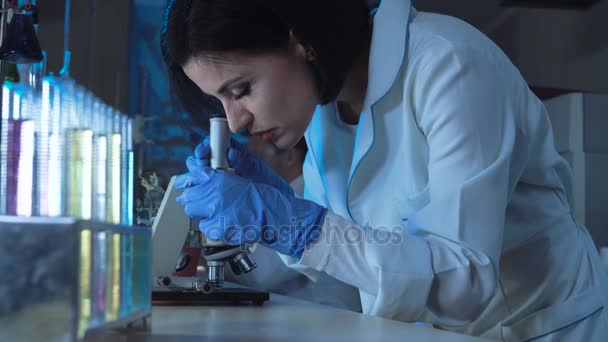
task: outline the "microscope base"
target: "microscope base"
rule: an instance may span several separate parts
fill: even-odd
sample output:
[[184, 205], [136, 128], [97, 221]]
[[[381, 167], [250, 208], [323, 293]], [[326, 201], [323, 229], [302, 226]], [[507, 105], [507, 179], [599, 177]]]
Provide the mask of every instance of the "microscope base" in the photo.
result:
[[152, 304], [160, 306], [189, 305], [252, 305], [260, 306], [270, 299], [269, 293], [245, 288], [223, 288], [215, 290], [210, 293], [205, 293], [193, 290], [154, 289], [152, 293]]

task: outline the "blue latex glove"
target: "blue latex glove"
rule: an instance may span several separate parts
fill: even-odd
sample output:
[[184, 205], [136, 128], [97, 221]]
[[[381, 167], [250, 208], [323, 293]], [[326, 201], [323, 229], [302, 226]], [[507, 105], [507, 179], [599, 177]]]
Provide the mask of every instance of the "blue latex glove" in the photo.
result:
[[230, 245], [236, 245], [258, 242], [285, 255], [300, 258], [307, 245], [319, 236], [326, 209], [313, 202], [295, 197], [292, 191], [286, 193], [270, 185], [257, 182], [227, 172], [217, 171], [208, 166], [208, 161], [189, 157], [187, 161], [189, 172], [176, 178], [175, 187], [184, 191], [176, 200], [185, 207], [186, 214], [192, 219], [201, 220], [199, 227], [202, 233], [211, 239], [222, 241]]
[[[228, 157], [230, 165], [235, 171], [236, 175], [249, 179], [255, 182], [269, 185], [275, 187], [284, 194], [293, 193], [293, 190], [287, 181], [276, 173], [266, 162], [253, 153], [244, 145], [231, 138], [231, 146], [228, 152]], [[209, 165], [210, 153], [209, 137], [207, 137], [195, 148], [195, 158], [202, 161], [204, 165]]]

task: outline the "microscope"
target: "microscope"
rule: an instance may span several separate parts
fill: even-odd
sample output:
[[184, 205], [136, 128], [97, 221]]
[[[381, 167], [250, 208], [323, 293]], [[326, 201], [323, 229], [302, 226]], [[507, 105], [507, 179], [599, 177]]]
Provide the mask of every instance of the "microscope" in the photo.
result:
[[[256, 264], [249, 255], [250, 250], [248, 245], [230, 245], [201, 236], [202, 255], [206, 263], [208, 273], [207, 280], [197, 278], [187, 286], [178, 285], [171, 276], [179, 268], [179, 264], [184, 260], [182, 250], [186, 238], [192, 227], [198, 227], [197, 223], [190, 220], [186, 215], [183, 207], [176, 202], [179, 192], [174, 186], [175, 176], [169, 184], [152, 227], [152, 264], [153, 286], [152, 301], [154, 305], [172, 304], [236, 304], [243, 302], [250, 302], [256, 305], [261, 305], [269, 299], [269, 293], [253, 290], [239, 286], [225, 286], [224, 282], [225, 266], [229, 266], [234, 274], [238, 275], [250, 272], [256, 268]], [[230, 133], [226, 117], [212, 116], [210, 120], [210, 133], [211, 167], [221, 172], [235, 172], [230, 167], [227, 155], [230, 147]], [[198, 262], [198, 260], [190, 260], [187, 262]]]
[[[236, 246], [232, 246], [204, 237], [203, 246], [203, 255], [207, 263], [209, 272], [208, 281], [213, 288], [222, 288], [224, 281], [224, 275], [226, 262], [230, 265], [232, 272], [236, 275], [249, 272], [256, 268], [256, 264], [250, 259], [248, 246], [244, 245]], [[210, 163], [212, 168], [222, 172], [235, 172], [230, 167], [227, 155], [230, 145], [230, 132], [228, 127], [227, 118], [220, 116], [212, 116], [210, 119], [210, 140], [211, 158]]]

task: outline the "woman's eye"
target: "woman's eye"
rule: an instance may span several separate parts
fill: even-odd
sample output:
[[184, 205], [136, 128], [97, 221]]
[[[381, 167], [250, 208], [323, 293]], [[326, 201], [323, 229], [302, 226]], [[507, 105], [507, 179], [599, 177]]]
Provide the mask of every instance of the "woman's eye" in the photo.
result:
[[248, 84], [243, 84], [245, 85], [238, 86], [232, 89], [232, 95], [235, 100], [237, 100], [243, 97], [248, 95], [250, 92], [250, 85]]

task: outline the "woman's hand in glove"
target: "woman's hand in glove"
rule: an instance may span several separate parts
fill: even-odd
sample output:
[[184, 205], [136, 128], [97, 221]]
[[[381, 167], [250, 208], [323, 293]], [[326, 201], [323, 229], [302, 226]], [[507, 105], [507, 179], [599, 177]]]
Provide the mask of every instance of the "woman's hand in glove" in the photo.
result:
[[[208, 166], [208, 160], [189, 157], [187, 161], [188, 173], [177, 177], [175, 184], [177, 189], [184, 190], [177, 200], [185, 208], [186, 214], [191, 218], [200, 220], [199, 229], [210, 239], [222, 241], [230, 245], [236, 245], [258, 242], [285, 255], [300, 258], [306, 246], [319, 236], [326, 209], [313, 202], [295, 197], [293, 191], [285, 191], [261, 181], [263, 179], [275, 180], [275, 175], [266, 176], [264, 167], [258, 164], [251, 168], [246, 168], [247, 172], [252, 170], [257, 182], [240, 176], [229, 172], [215, 170]], [[254, 159], [250, 159], [246, 165], [258, 162]]]

